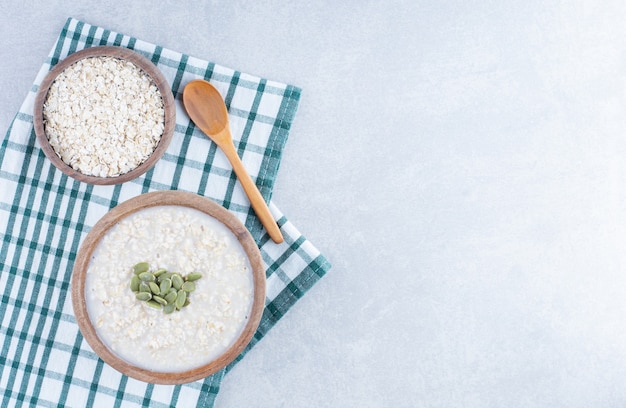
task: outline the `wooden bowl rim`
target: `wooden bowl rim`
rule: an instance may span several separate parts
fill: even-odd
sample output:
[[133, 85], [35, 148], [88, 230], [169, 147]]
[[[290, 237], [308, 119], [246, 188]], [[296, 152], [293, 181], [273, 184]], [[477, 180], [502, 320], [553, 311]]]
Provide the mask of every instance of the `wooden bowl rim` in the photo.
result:
[[[36, 137], [44, 153], [54, 166], [67, 175], [82, 182], [97, 185], [109, 185], [120, 184], [136, 178], [151, 169], [166, 151], [173, 137], [176, 119], [176, 109], [173, 94], [170, 86], [163, 74], [150, 60], [137, 52], [130, 49], [118, 46], [97, 46], [84, 49], [71, 54], [57, 64], [47, 73], [39, 87], [35, 97], [33, 113], [33, 124]], [[56, 153], [50, 144], [45, 132], [43, 117], [44, 104], [51, 86], [61, 72], [74, 63], [85, 58], [106, 56], [126, 60], [133, 63], [145, 72], [152, 80], [160, 91], [164, 105], [165, 120], [163, 134], [155, 149], [147, 160], [132, 170], [116, 177], [99, 177], [87, 175], [79, 172], [64, 162]]]
[[[193, 193], [178, 191], [160, 191], [140, 195], [124, 202], [113, 208], [99, 220], [86, 236], [78, 251], [71, 278], [71, 288], [72, 304], [77, 323], [84, 338], [97, 355], [108, 364], [123, 374], [141, 381], [158, 384], [178, 384], [187, 383], [204, 378], [217, 372], [228, 365], [241, 353], [251, 340], [259, 325], [264, 308], [266, 289], [266, 277], [260, 251], [248, 230], [232, 213], [211, 200]], [[188, 207], [201, 211], [213, 217], [228, 227], [240, 242], [249, 259], [252, 271], [254, 293], [252, 306], [248, 321], [240, 335], [226, 351], [215, 359], [201, 366], [186, 371], [164, 372], [150, 370], [134, 366], [117, 355], [106, 346], [98, 336], [88, 313], [85, 295], [86, 272], [93, 253], [103, 236], [122, 219], [138, 211], [146, 208], [170, 205]]]

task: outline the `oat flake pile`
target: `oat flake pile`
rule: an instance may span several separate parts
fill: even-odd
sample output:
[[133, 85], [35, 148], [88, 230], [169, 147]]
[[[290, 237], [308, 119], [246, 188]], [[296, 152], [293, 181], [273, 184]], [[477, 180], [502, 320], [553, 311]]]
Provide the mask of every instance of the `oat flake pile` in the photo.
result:
[[112, 57], [91, 57], [80, 60], [66, 68], [54, 81], [48, 93], [43, 112], [46, 135], [57, 155], [68, 165], [85, 175], [104, 177], [114, 177], [129, 172], [149, 158], [160, 140], [164, 129], [164, 104], [158, 88], [146, 73], [132, 63]]

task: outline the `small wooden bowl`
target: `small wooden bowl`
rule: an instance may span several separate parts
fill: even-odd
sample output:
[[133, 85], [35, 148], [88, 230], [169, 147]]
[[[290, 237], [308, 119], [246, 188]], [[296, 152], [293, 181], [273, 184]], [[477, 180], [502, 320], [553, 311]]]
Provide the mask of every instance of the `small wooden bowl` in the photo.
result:
[[[192, 193], [177, 191], [160, 191], [140, 195], [117, 206], [102, 217], [90, 231], [78, 251], [72, 275], [71, 287], [72, 303], [77, 323], [86, 341], [101, 359], [120, 372], [130, 377], [150, 383], [161, 384], [180, 384], [199, 380], [217, 372], [229, 364], [241, 353], [251, 340], [260, 322], [264, 307], [266, 289], [266, 277], [260, 252], [248, 230], [233, 214], [211, 200]], [[250, 262], [252, 269], [253, 291], [252, 306], [248, 320], [240, 335], [224, 353], [208, 363], [186, 371], [168, 372], [158, 372], [134, 366], [123, 359], [105, 345], [98, 335], [88, 313], [85, 292], [87, 270], [93, 253], [106, 232], [123, 219], [139, 210], [151, 207], [172, 205], [189, 207], [204, 212], [222, 223], [231, 230], [241, 244]]]
[[[33, 121], [35, 133], [44, 153], [53, 164], [57, 168], [70, 177], [86, 183], [101, 185], [110, 185], [123, 183], [133, 179], [143, 174], [153, 167], [166, 151], [174, 133], [176, 109], [171, 88], [164, 76], [152, 62], [140, 54], [127, 48], [112, 46], [99, 46], [81, 50], [70, 55], [53, 67], [43, 80], [37, 92], [34, 104]], [[131, 171], [115, 177], [101, 177], [86, 175], [76, 170], [64, 162], [56, 153], [50, 144], [46, 135], [43, 118], [44, 104], [51, 86], [59, 74], [69, 66], [82, 59], [93, 57], [104, 57], [107, 56], [131, 62], [145, 72], [152, 80], [159, 90], [163, 100], [165, 115], [164, 131], [160, 141], [148, 159]]]

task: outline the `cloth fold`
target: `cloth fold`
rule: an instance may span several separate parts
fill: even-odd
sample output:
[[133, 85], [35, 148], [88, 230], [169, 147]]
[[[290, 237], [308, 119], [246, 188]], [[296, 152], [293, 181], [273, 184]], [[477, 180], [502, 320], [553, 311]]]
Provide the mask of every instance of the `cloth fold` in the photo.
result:
[[[270, 200], [284, 146], [300, 99], [300, 88], [251, 75], [73, 19], [69, 17], [0, 146], [0, 276], [2, 295], [0, 313], [0, 374], [1, 406], [25, 403], [40, 406], [193, 406], [212, 406], [223, 377], [330, 268], [329, 262], [297, 229]], [[236, 361], [221, 371], [201, 381], [177, 386], [147, 384], [122, 375], [99, 359], [84, 340], [74, 319], [69, 290], [73, 262], [82, 241], [92, 226], [109, 210], [125, 200], [146, 192], [170, 189], [186, 190], [211, 198], [231, 211], [247, 226], [259, 246], [266, 269], [267, 283], [266, 305], [261, 323], [252, 341]], [[166, 153], [153, 169], [135, 180], [116, 186], [93, 186], [69, 178], [50, 164], [37, 143], [32, 126], [32, 109], [38, 86], [53, 65], [77, 50], [99, 45], [113, 45], [130, 48], [146, 56], [161, 70], [170, 84], [177, 104], [177, 117], [174, 137]], [[224, 154], [192, 124], [181, 105], [181, 92], [188, 81], [201, 78], [208, 80], [219, 89], [226, 101], [234, 141], [242, 161], [261, 191], [281, 229], [286, 242], [278, 245], [271, 241], [256, 217]]]

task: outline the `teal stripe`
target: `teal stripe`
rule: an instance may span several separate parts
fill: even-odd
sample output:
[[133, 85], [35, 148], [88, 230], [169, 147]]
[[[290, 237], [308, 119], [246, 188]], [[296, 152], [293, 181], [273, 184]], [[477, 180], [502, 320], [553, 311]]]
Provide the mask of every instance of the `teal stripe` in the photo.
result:
[[58, 63], [63, 46], [63, 42], [61, 39], [66, 37], [69, 29], [69, 26], [72, 20], [71, 18], [68, 18], [61, 32], [60, 37], [56, 44], [53, 55], [50, 62], [51, 67], [57, 64]]
[[177, 189], [180, 181], [181, 174], [185, 166], [185, 157], [187, 153], [194, 127], [190, 126], [187, 130], [184, 137], [180, 150], [177, 156], [176, 165], [171, 184], [171, 188], [175, 190]]
[[[191, 135], [193, 132], [193, 128], [189, 127], [187, 129], [183, 139], [183, 143], [177, 156], [175, 170], [172, 179], [171, 188], [175, 190], [178, 188], [181, 173], [185, 163], [185, 158], [189, 145]], [[172, 91], [174, 95], [178, 94], [188, 58], [188, 55], [183, 55], [178, 67], [178, 69], [174, 80], [172, 84]]]
[[[231, 170], [228, 178], [228, 182], [225, 194], [223, 201], [223, 205], [228, 209], [230, 208], [232, 197], [237, 180], [236, 174]], [[230, 82], [229, 87], [227, 94], [224, 99], [227, 109], [229, 109], [231, 103], [239, 80], [239, 72], [235, 72]]]
[[113, 189], [113, 193], [111, 198], [109, 201], [109, 209], [113, 208], [118, 205], [119, 201], [120, 191], [121, 193], [122, 185], [120, 184], [116, 185], [115, 185]]
[[77, 49], [79, 42], [81, 39], [81, 31], [84, 25], [84, 23], [82, 22], [78, 22], [75, 29], [74, 34], [73, 34], [68, 53], [68, 55], [74, 53]]
[[116, 46], [120, 46], [122, 42], [123, 38], [123, 35], [118, 33], [119, 34], [116, 34], [114, 42], [113, 40], [113, 45]]
[[143, 180], [141, 194], [144, 194], [150, 191], [151, 187], [151, 183], [154, 172], [154, 167], [147, 172], [143, 174]]
[[156, 46], [155, 49], [153, 56], [151, 57], [151, 61], [156, 65], [160, 62], [161, 54], [161, 53], [163, 49], [161, 46]]
[[[256, 92], [242, 135], [238, 148], [238, 154], [242, 159], [248, 145], [248, 140], [254, 124], [265, 87], [266, 80], [261, 80], [258, 85]], [[250, 206], [246, 219], [245, 225], [251, 233], [253, 237], [269, 237], [266, 230], [262, 225], [254, 210]], [[260, 187], [258, 178], [257, 176], [255, 183], [267, 204], [269, 201], [267, 197], [269, 193]], [[263, 174], [263, 165], [260, 169], [260, 174]]]
[[230, 77], [229, 83], [229, 87], [227, 93], [227, 94], [224, 98], [225, 104], [228, 110], [230, 111], [230, 106], [235, 93], [237, 87], [239, 83], [240, 72], [236, 71], [235, 72], [231, 79]]
[[[205, 195], [209, 177], [213, 175], [214, 170], [212, 164], [214, 158], [217, 151], [217, 146], [214, 142], [209, 147], [209, 151], [208, 151], [206, 160], [202, 169], [203, 170], [198, 190], [198, 194]], [[190, 160], [187, 160], [186, 163], [189, 164]]]
[[94, 38], [97, 28], [96, 26], [90, 26], [87, 37], [85, 40], [85, 48], [89, 48], [92, 45], [95, 38]]
[[144, 396], [144, 398], [142, 402], [145, 407], [149, 407], [151, 404], [151, 396], [153, 391], [154, 385], [149, 383], [148, 382]]
[[102, 359], [98, 359], [96, 364], [96, 368], [95, 368], [93, 377], [89, 388], [88, 401], [94, 401], [96, 395], [99, 390], [99, 383], [103, 368], [104, 363]]
[[179, 63], [177, 67], [177, 72], [175, 77], [172, 83], [172, 90], [173, 94], [176, 98], [179, 93], [179, 90], [182, 78], [185, 71], [185, 68], [188, 60], [188, 56], [186, 55], [182, 55], [181, 61]]
[[59, 402], [61, 405], [65, 405], [67, 400], [69, 389], [73, 379], [76, 362], [78, 358], [81, 344], [83, 338], [80, 333], [75, 336], [75, 342], [71, 354], [66, 373], [64, 380]]
[[177, 405], [179, 395], [181, 391], [182, 386], [180, 385], [176, 385], [174, 388], [171, 399], [170, 404], [171, 407], [176, 407]]
[[115, 401], [114, 408], [120, 408], [122, 403], [125, 399], [125, 389], [128, 381], [128, 377], [124, 375], [122, 375], [120, 379], [120, 381], [115, 397]]
[[129, 40], [128, 45], [127, 43], [126, 47], [132, 50], [134, 50], [136, 42], [136, 38], [132, 37]]
[[111, 31], [109, 30], [104, 30], [102, 35], [100, 39], [99, 45], [103, 46], [108, 44], [108, 38], [110, 37], [111, 33]]

